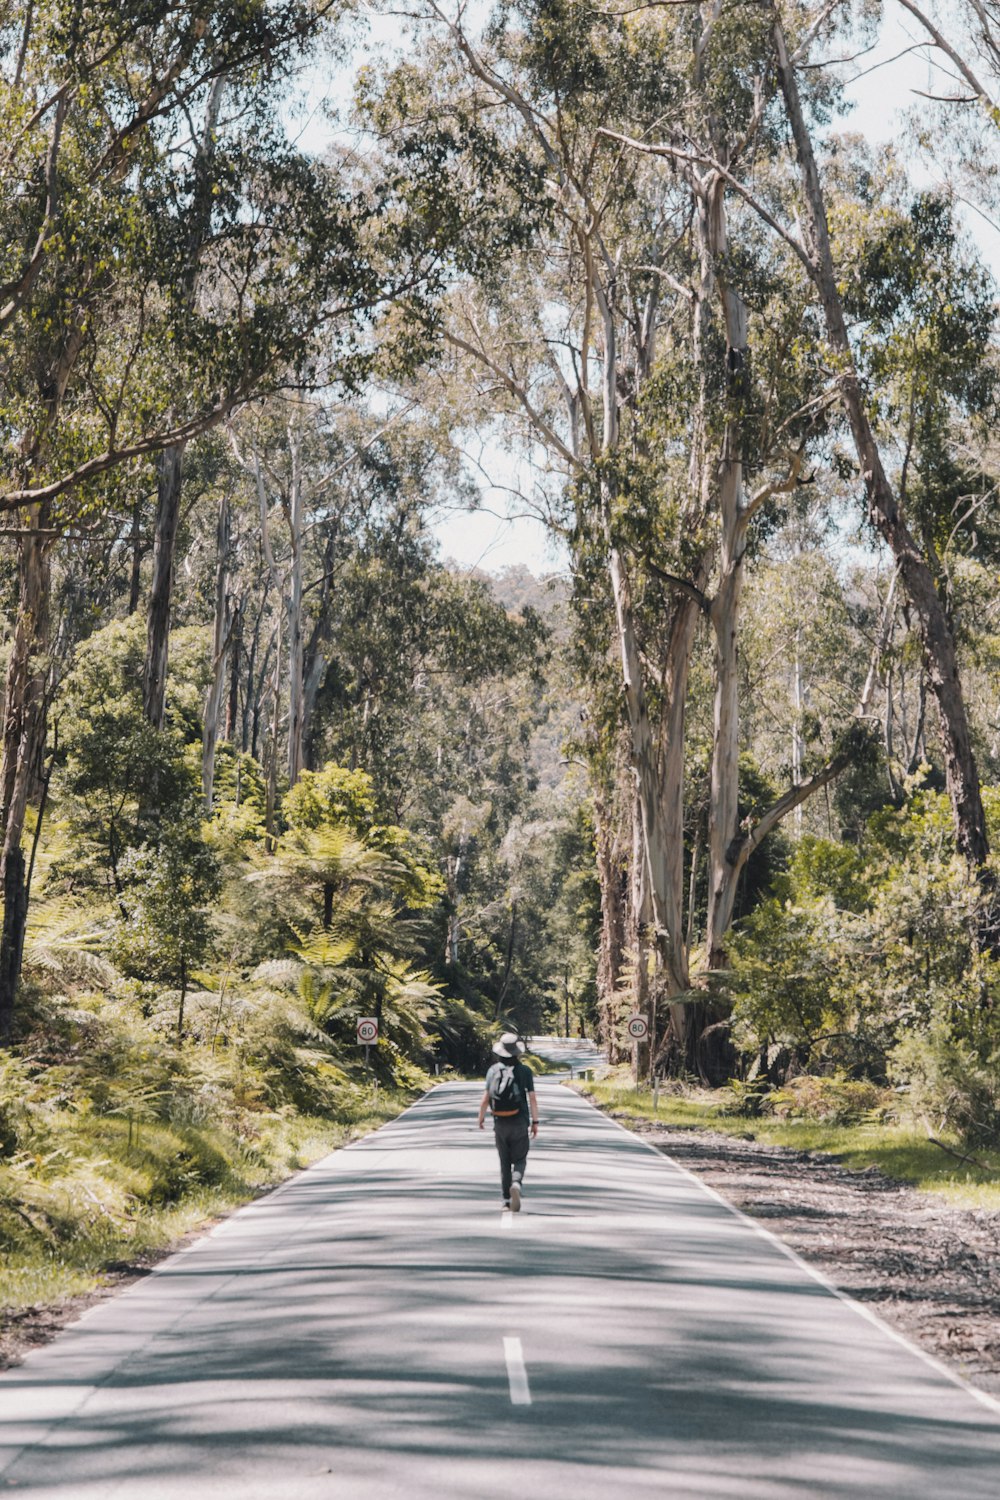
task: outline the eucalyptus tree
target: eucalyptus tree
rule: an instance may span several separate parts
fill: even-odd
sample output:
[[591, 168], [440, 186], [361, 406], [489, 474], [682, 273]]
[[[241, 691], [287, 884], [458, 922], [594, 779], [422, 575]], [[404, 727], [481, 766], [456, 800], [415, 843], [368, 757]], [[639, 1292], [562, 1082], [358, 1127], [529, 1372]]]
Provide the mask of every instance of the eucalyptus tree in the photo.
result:
[[[547, 223], [522, 254], [455, 287], [443, 332], [456, 360], [478, 370], [480, 384], [558, 486], [574, 484], [579, 533], [588, 541], [596, 525], [601, 571], [609, 580], [644, 832], [639, 878], [648, 886], [661, 957], [675, 995], [688, 987], [682, 942], [679, 854], [683, 771], [683, 722], [687, 657], [698, 614], [691, 597], [681, 593], [668, 599], [669, 625], [659, 660], [658, 728], [653, 728], [635, 618], [634, 590], [621, 545], [628, 509], [620, 501], [631, 431], [628, 415], [651, 373], [655, 339], [670, 312], [686, 321], [683, 295], [672, 289], [671, 248], [684, 237], [685, 197], [663, 176], [645, 202], [636, 177], [649, 174], [598, 132], [632, 89], [655, 114], [669, 107], [677, 82], [661, 56], [633, 45], [614, 20], [595, 21], [579, 8], [561, 8], [547, 33], [544, 17], [511, 11], [486, 44], [474, 42], [461, 21], [431, 6], [426, 16], [439, 30], [421, 72], [411, 66], [398, 70], [374, 118], [384, 130], [397, 130], [404, 115], [433, 120], [429, 138], [447, 135], [469, 149], [457, 172], [482, 181], [482, 120], [496, 120], [486, 161], [502, 161], [510, 177], [533, 171], [544, 185]], [[442, 102], [434, 107], [430, 97], [442, 76], [449, 78]]]
[[[402, 231], [391, 188], [361, 182], [352, 164], [311, 161], [286, 140], [276, 105], [279, 85], [327, 17], [327, 10], [293, 0], [280, 6], [212, 5], [91, 7], [83, 25], [74, 6], [32, 5], [17, 38], [7, 31], [5, 98], [11, 142], [3, 163], [5, 238], [0, 354], [8, 460], [0, 492], [0, 510], [15, 513], [20, 575], [19, 600], [8, 669], [0, 789], [5, 924], [0, 946], [0, 1028], [8, 1026], [19, 967], [27, 894], [20, 838], [44, 748], [52, 550], [65, 528], [109, 507], [134, 517], [135, 501], [121, 478], [144, 484], [151, 455], [180, 451], [192, 437], [222, 422], [239, 404], [310, 357], [317, 328], [330, 330], [327, 354], [343, 371], [370, 336], [370, 318], [393, 298], [419, 321], [417, 288], [439, 253], [415, 222]], [[151, 639], [147, 702], [157, 718], [170, 577], [169, 507], [162, 506]]]
[[[422, 12], [432, 33], [422, 71], [411, 60], [396, 71], [371, 115], [410, 150], [450, 155], [458, 183], [488, 199], [497, 160], [506, 162], [512, 193], [531, 167], [543, 177], [547, 209], [526, 247], [496, 266], [458, 277], [444, 315], [443, 336], [456, 361], [479, 371], [479, 390], [537, 461], [543, 486], [569, 499], [561, 521], [572, 537], [592, 657], [613, 642], [618, 688], [607, 678], [604, 702], [624, 705], [638, 819], [631, 898], [643, 975], [647, 940], [655, 952], [658, 991], [671, 1000], [675, 1040], [687, 1062], [694, 1062], [701, 1017], [691, 1004], [691, 968], [684, 915], [684, 732], [691, 653], [700, 620], [708, 620], [715, 638], [715, 712], [710, 849], [712, 902], [705, 963], [721, 965], [740, 871], [766, 831], [835, 773], [844, 756], [788, 791], [751, 830], [739, 829], [737, 634], [748, 531], [769, 505], [800, 485], [808, 443], [822, 431], [832, 394], [817, 357], [800, 246], [787, 235], [776, 254], [743, 204], [735, 172], [750, 159], [764, 172], [775, 150], [769, 22], [733, 8], [634, 17], [563, 4], [505, 10], [479, 41], [435, 4]], [[741, 242], [730, 243], [731, 193], [735, 199]], [[749, 361], [750, 325], [761, 342], [760, 358]], [[480, 142], [484, 119], [494, 122], [488, 150]]]
[[803, 254], [825, 322], [828, 342], [836, 363], [838, 388], [865, 488], [870, 521], [891, 549], [918, 625], [927, 665], [929, 686], [938, 708], [947, 782], [953, 810], [958, 848], [973, 867], [985, 867], [989, 844], [972, 738], [959, 670], [954, 627], [923, 548], [913, 530], [898, 480], [894, 482], [860, 369], [856, 342], [852, 340], [842, 287], [843, 269], [837, 245], [831, 235], [829, 193], [818, 159], [808, 118], [808, 96], [800, 86], [800, 72], [809, 65], [812, 44], [828, 23], [829, 9], [805, 18], [796, 10], [787, 21], [776, 8], [772, 20], [774, 60], [799, 171], [805, 238]]
[[[436, 613], [423, 591], [442, 571], [433, 561], [425, 514], [449, 491], [460, 497], [465, 490], [449, 443], [405, 401], [375, 415], [368, 402], [331, 389], [321, 397], [288, 392], [248, 406], [226, 426], [232, 468], [241, 498], [235, 506], [228, 659], [231, 697], [225, 733], [265, 759], [274, 806], [280, 774], [293, 787], [301, 771], [330, 753], [371, 769], [388, 804], [397, 798], [397, 763], [382, 759], [378, 744], [388, 719], [396, 726], [389, 735], [397, 758], [396, 721], [406, 719], [417, 672], [409, 648], [423, 649], [426, 621]], [[339, 703], [343, 717], [325, 751], [328, 701]], [[217, 586], [216, 635], [224, 638], [226, 607]], [[216, 716], [221, 722], [221, 696], [217, 693]]]

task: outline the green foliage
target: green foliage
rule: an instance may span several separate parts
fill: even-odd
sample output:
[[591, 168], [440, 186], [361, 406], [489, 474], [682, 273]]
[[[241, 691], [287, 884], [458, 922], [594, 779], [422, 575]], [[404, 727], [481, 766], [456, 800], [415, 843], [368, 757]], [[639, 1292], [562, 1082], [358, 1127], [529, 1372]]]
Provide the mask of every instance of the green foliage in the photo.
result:
[[776, 889], [780, 896], [791, 899], [796, 895], [816, 900], [828, 895], [838, 911], [859, 913], [867, 904], [869, 889], [865, 876], [865, 860], [857, 847], [806, 834], [796, 844], [788, 871], [776, 880]]
[[148, 845], [129, 851], [119, 866], [125, 914], [117, 924], [111, 951], [125, 973], [142, 978], [162, 980], [183, 993], [194, 968], [204, 962], [210, 950], [212, 934], [208, 906], [219, 889], [220, 879], [217, 861], [195, 827], [171, 829], [155, 848]]
[[233, 852], [263, 846], [266, 834], [267, 791], [262, 767], [255, 757], [223, 741], [216, 749], [212, 816], [205, 834], [222, 849]]
[[[79, 866], [80, 845], [85, 853], [84, 871], [89, 867], [94, 879], [101, 871], [108, 885], [120, 886], [119, 866], [126, 851], [154, 837], [164, 809], [169, 817], [180, 803], [187, 811], [196, 795], [195, 783], [183, 753], [183, 741], [173, 724], [163, 731], [154, 730], [144, 715], [141, 690], [145, 640], [142, 622], [134, 618], [109, 624], [80, 645], [57, 708], [63, 744], [67, 747], [62, 783], [68, 795], [66, 814], [77, 843], [75, 863]], [[149, 792], [156, 787], [157, 806], [150, 805]]]
[[446, 995], [429, 1025], [429, 1030], [435, 1039], [435, 1049], [450, 1065], [462, 1073], [483, 1074], [489, 1065], [492, 1046], [496, 1039], [496, 1028], [490, 1019], [460, 1000]]
[[902, 809], [886, 809], [870, 817], [862, 847], [848, 848], [811, 837], [800, 841], [777, 896], [757, 908], [743, 924], [734, 945], [732, 982], [737, 1035], [763, 1077], [791, 1068], [842, 1067], [883, 1081], [888, 1075], [908, 1081], [913, 1111], [940, 1119], [940, 1127], [987, 1138], [997, 1124], [992, 1100], [1000, 1086], [995, 998], [1000, 992], [1000, 963], [977, 937], [990, 921], [991, 900], [954, 852], [950, 807], [944, 795], [917, 787]]
[[[70, 1000], [36, 997], [26, 1021], [25, 1058], [0, 1060], [0, 1237], [4, 1267], [4, 1307], [23, 1306], [94, 1286], [105, 1266], [166, 1248], [176, 1236], [240, 1202], [363, 1129], [394, 1115], [409, 1096], [384, 1090], [376, 1101], [370, 1088], [338, 1064], [331, 1042], [289, 997], [247, 993], [192, 996], [189, 1044], [179, 1050], [167, 1036], [173, 1013], [149, 1014], [149, 989], [120, 984], [115, 992]], [[419, 1087], [421, 1080], [411, 1069], [406, 1087]]]
[[[948, 1199], [995, 1212], [1000, 1203], [1000, 1153], [980, 1146], [973, 1161], [962, 1162], [927, 1139], [925, 1127], [893, 1121], [891, 1105], [885, 1109], [885, 1090], [870, 1111], [854, 1123], [842, 1124], [795, 1114], [784, 1118], [764, 1112], [755, 1116], [749, 1129], [746, 1116], [723, 1112], [720, 1106], [729, 1104], [729, 1091], [699, 1089], [676, 1083], [671, 1089], [662, 1088], [655, 1106], [649, 1086], [636, 1090], [626, 1070], [618, 1070], [596, 1083], [578, 1087], [602, 1107], [628, 1122], [630, 1116], [680, 1129], [701, 1128], [790, 1149], [798, 1153], [827, 1153], [848, 1170], [869, 1171], [875, 1166], [887, 1179], [911, 1182], [923, 1190], [941, 1194]], [[803, 1082], [807, 1094], [817, 1082], [824, 1093], [834, 1081], [824, 1078]]]
[[30, 1102], [30, 1088], [31, 1070], [22, 1060], [10, 1055], [0, 1056], [0, 1158], [14, 1157], [19, 1149], [26, 1149], [38, 1133], [38, 1120]]
[[955, 1134], [974, 1145], [1000, 1143], [1000, 1046], [987, 1054], [956, 1033], [956, 1027], [939, 1018], [926, 1031], [905, 1037], [894, 1047], [890, 1061], [892, 1076], [906, 1089], [905, 1104], [908, 1114], [938, 1134]]
[[376, 800], [372, 778], [364, 771], [352, 770], [330, 763], [318, 772], [304, 771], [296, 784], [285, 796], [283, 807], [285, 821], [290, 830], [315, 830], [324, 825], [343, 825], [362, 838], [375, 822]]
[[897, 1117], [900, 1102], [890, 1089], [863, 1079], [855, 1080], [838, 1077], [799, 1074], [779, 1088], [770, 1088], [760, 1075], [745, 1082], [735, 1078], [720, 1094], [719, 1110], [721, 1114], [759, 1119], [767, 1117], [785, 1121], [806, 1120], [837, 1126], [876, 1120], [882, 1122]]

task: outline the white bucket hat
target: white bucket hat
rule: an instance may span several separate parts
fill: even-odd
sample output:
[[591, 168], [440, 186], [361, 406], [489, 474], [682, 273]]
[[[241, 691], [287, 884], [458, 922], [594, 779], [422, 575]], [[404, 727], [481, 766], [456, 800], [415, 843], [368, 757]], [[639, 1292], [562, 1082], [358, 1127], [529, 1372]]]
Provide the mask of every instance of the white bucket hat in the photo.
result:
[[505, 1060], [510, 1060], [515, 1058], [526, 1050], [515, 1033], [505, 1033], [494, 1045], [492, 1050], [494, 1055]]

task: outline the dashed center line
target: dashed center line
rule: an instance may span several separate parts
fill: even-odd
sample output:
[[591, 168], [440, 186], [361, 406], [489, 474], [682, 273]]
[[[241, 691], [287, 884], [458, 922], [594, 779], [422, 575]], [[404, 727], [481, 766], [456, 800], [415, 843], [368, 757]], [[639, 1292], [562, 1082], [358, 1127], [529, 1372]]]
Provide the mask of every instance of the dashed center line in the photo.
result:
[[532, 1401], [520, 1338], [514, 1337], [504, 1337], [503, 1344], [509, 1384], [511, 1405], [531, 1405]]

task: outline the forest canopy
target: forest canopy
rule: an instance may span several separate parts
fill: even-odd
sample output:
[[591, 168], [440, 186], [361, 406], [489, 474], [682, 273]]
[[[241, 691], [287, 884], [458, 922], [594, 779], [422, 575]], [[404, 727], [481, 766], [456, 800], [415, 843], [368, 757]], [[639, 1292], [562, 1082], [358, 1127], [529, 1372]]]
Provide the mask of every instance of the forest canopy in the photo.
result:
[[[997, 287], [973, 223], [996, 212], [1000, 39], [990, 11], [960, 0], [939, 16], [899, 0], [923, 50], [961, 80], [877, 144], [853, 131], [844, 92], [854, 57], [889, 23], [877, 8], [835, 4], [598, 6], [578, 0], [524, 0], [475, 9], [414, 0], [388, 47], [350, 5], [34, 2], [9, 11], [0, 34], [3, 112], [0, 378], [6, 459], [1, 490], [0, 1022], [13, 1098], [28, 1077], [37, 1118], [66, 1103], [121, 1119], [118, 1084], [158, 1058], [150, 1119], [226, 1112], [233, 1128], [270, 1109], [333, 1115], [363, 1080], [357, 1020], [378, 1020], [371, 1077], [408, 1088], [434, 1069], [479, 1070], [497, 1029], [593, 1031], [616, 1060], [635, 1010], [651, 1022], [639, 1065], [651, 1074], [768, 1088], [803, 1072], [893, 1085], [940, 1128], [989, 1141], [1000, 1128], [1000, 948], [996, 848], [1000, 810]], [[523, 565], [496, 576], [450, 562], [441, 531], [501, 492], [548, 527], [566, 564], [541, 580]], [[57, 1074], [89, 1044], [95, 1075]], [[296, 124], [320, 97], [327, 124], [317, 134]], [[30, 1136], [13, 1109], [0, 1152]]]

